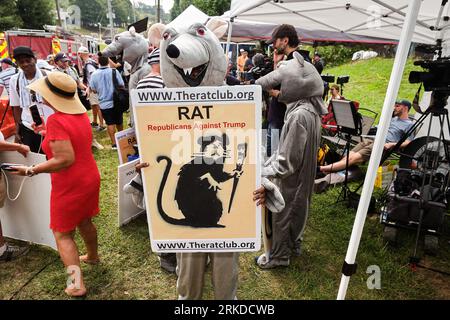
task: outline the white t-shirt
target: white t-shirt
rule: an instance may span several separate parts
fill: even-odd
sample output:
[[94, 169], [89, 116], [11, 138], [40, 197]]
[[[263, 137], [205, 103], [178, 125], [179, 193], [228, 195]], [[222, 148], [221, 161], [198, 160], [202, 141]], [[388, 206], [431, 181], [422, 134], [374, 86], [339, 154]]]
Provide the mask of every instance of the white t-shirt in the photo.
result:
[[[17, 82], [22, 72], [21, 71], [10, 78], [10, 106], [21, 106], [22, 110], [21, 120], [23, 125], [32, 131], [32, 126], [33, 120], [29, 109], [29, 105], [25, 106], [20, 102], [24, 100], [19, 98], [20, 97], [17, 91]], [[54, 113], [52, 109], [46, 105], [38, 102], [37, 105], [39, 111], [45, 122], [50, 115]], [[24, 86], [19, 85], [20, 95], [24, 94], [28, 94], [30, 97], [29, 101], [31, 101], [31, 95], [28, 89]], [[31, 83], [40, 78], [40, 74], [41, 73], [37, 72], [34, 79], [30, 80], [26, 79], [27, 85]]]

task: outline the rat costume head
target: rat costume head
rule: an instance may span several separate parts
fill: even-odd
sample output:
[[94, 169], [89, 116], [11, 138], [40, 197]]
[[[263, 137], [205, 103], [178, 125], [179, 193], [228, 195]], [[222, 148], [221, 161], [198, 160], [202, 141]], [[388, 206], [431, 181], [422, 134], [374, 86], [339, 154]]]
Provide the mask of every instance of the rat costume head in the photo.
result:
[[122, 54], [123, 61], [128, 62], [131, 66], [131, 73], [133, 73], [140, 68], [147, 62], [148, 52], [148, 41], [143, 36], [139, 34], [135, 31], [134, 27], [131, 27], [129, 31], [126, 31], [116, 35], [115, 34], [114, 41], [110, 44], [102, 51], [102, 55], [108, 57], [112, 57], [117, 56]]
[[164, 30], [160, 47], [161, 53], [161, 73], [167, 87], [174, 87], [217, 86], [222, 85], [226, 74], [227, 65], [225, 55], [218, 39], [226, 32], [227, 27], [226, 22], [214, 19], [212, 19], [205, 25], [196, 22], [187, 28], [181, 28], [177, 30], [173, 28], [168, 28]]

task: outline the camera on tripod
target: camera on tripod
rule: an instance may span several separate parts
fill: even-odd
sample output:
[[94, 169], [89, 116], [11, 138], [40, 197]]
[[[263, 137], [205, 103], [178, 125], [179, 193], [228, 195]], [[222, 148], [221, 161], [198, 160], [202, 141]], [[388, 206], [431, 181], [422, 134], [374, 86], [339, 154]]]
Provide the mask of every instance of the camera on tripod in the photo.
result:
[[327, 74], [325, 75], [321, 75], [322, 80], [327, 83], [334, 83], [335, 81], [335, 77], [336, 76]]
[[345, 76], [340, 76], [338, 77], [336, 82], [338, 85], [342, 85], [349, 82], [350, 76], [348, 75], [343, 75]]
[[409, 83], [423, 83], [425, 91], [439, 91], [445, 93], [450, 94], [450, 58], [446, 57], [444, 58], [440, 58], [436, 60], [423, 60], [414, 62], [414, 64], [422, 67], [429, 70], [427, 71], [411, 71], [409, 75]]

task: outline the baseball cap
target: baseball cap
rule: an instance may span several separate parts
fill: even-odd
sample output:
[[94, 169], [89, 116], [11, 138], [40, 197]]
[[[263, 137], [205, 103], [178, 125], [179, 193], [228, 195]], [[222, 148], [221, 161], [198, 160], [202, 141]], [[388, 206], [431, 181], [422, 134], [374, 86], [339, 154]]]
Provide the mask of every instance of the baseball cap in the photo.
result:
[[0, 63], [4, 63], [10, 65], [10, 66], [14, 66], [14, 65], [13, 61], [9, 58], [3, 58], [5, 59], [1, 59], [0, 62]]
[[241, 51], [241, 53], [245, 51], [245, 50], [241, 48], [239, 51], [240, 53]]
[[411, 102], [407, 101], [409, 100], [402, 99], [401, 100], [397, 100], [396, 103], [397, 104], [403, 105], [408, 107], [409, 110], [411, 107]]
[[56, 62], [60, 61], [65, 62], [70, 60], [65, 53], [61, 52], [60, 52], [55, 55], [54, 60]]
[[33, 52], [30, 47], [22, 46], [17, 46], [13, 51], [13, 57], [17, 60], [18, 57], [22, 56], [26, 56], [35, 58], [35, 56]]
[[86, 47], [83, 46], [79, 47], [79, 48], [77, 52], [78, 54], [83, 53], [89, 53], [89, 51]]
[[267, 44], [271, 44], [273, 43], [279, 38], [289, 37], [290, 34], [297, 34], [294, 26], [287, 24], [282, 24], [274, 29], [272, 33], [271, 39], [267, 40], [266, 43]]

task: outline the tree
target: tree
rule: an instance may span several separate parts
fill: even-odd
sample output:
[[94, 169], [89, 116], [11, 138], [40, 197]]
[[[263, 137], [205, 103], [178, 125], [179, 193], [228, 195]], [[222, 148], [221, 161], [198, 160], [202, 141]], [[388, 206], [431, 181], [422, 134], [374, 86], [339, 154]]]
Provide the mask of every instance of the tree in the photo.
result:
[[131, 2], [128, 0], [112, 0], [112, 6], [115, 16], [115, 23], [120, 24], [118, 25], [128, 24], [132, 18], [133, 17], [132, 8]]
[[9, 0], [11, 1], [2, 2], [2, 4], [0, 7], [0, 31], [5, 31], [12, 28], [17, 27], [21, 27], [23, 22], [22, 21], [22, 20], [18, 14], [17, 9], [17, 5], [16, 0]]
[[174, 4], [172, 8], [170, 13], [172, 20], [174, 19], [190, 5], [192, 4], [205, 13], [210, 16], [219, 16], [230, 9], [231, 0], [174, 0]]
[[76, 5], [80, 8], [81, 12], [81, 18], [82, 26], [86, 28], [87, 27], [97, 27], [98, 23], [102, 23], [103, 27], [107, 25], [106, 21], [110, 21], [106, 17], [107, 8], [106, 5], [106, 1], [92, 0], [87, 1], [85, 0], [70, 0], [70, 5]]
[[30, 29], [43, 29], [43, 25], [48, 24], [52, 25], [55, 21], [55, 16], [56, 12], [55, 7], [55, 2], [52, 0], [17, 0], [17, 5], [16, 5], [18, 14], [23, 22], [23, 27]]

